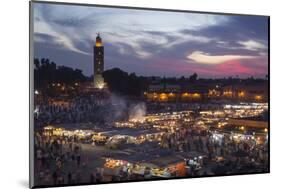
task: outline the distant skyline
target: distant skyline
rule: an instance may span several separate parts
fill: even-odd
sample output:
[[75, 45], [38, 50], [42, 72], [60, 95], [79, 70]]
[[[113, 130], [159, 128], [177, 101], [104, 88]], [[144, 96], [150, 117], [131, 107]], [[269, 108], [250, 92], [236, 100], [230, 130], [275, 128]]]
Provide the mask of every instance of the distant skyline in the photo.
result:
[[268, 18], [260, 16], [226, 15], [178, 12], [108, 8], [102, 7], [38, 3], [34, 2], [34, 57], [39, 58], [48, 58], [59, 65], [63, 65], [82, 70], [85, 75], [89, 76], [93, 74], [93, 47], [95, 43], [96, 33], [100, 32], [105, 50], [105, 71], [116, 67], [130, 73], [134, 72], [138, 75], [148, 76], [187, 77], [196, 72], [200, 78], [211, 78], [234, 77], [238, 76], [242, 78], [253, 76], [253, 77], [264, 78], [268, 73]]

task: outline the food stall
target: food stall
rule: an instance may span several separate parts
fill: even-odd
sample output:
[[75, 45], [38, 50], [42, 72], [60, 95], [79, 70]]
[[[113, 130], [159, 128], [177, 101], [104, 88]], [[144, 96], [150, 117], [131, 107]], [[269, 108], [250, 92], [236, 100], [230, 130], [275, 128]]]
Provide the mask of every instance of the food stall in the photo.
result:
[[110, 180], [114, 177], [119, 177], [122, 172], [124, 172], [128, 173], [128, 169], [132, 167], [134, 165], [127, 161], [118, 159], [109, 158], [105, 158], [104, 171], [104, 173], [105, 177], [110, 178]]
[[103, 135], [100, 133], [95, 133], [95, 131], [92, 137], [93, 142], [96, 144], [105, 144], [107, 140], [108, 137], [104, 135]]
[[155, 177], [167, 178], [172, 177], [182, 177], [186, 176], [187, 172], [187, 171], [184, 159], [176, 155], [169, 155], [167, 156], [156, 158], [148, 162], [150, 163], [157, 166], [156, 168], [151, 167], [151, 175]]
[[49, 126], [44, 127], [43, 131], [43, 135], [46, 136], [62, 136], [64, 130], [63, 128], [55, 127], [51, 125], [47, 125]]

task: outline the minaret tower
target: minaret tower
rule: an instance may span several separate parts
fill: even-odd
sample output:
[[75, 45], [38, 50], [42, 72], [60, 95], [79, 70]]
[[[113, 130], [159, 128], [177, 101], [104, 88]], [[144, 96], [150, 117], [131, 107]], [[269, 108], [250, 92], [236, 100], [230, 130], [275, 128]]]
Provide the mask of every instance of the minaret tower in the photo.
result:
[[104, 80], [102, 74], [104, 70], [104, 48], [102, 42], [102, 40], [99, 33], [97, 33], [96, 42], [94, 48], [94, 88], [97, 88], [102, 89], [104, 86]]

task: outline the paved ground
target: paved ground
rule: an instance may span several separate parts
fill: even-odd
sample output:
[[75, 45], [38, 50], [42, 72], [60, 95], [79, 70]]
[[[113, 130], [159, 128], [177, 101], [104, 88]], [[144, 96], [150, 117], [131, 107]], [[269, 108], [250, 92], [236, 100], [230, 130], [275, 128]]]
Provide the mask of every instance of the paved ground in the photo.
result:
[[[98, 167], [103, 167], [105, 161], [103, 157], [107, 157], [111, 155], [120, 155], [118, 154], [124, 155], [124, 152], [123, 152], [119, 150], [111, 150], [104, 146], [94, 146], [90, 144], [78, 144], [81, 148], [81, 164], [79, 167], [76, 162], [77, 161], [67, 161], [63, 166], [62, 171], [64, 175], [65, 183], [66, 185], [67, 179], [67, 174], [70, 172], [78, 172], [81, 174], [81, 178], [80, 182], [83, 183], [89, 183], [90, 181], [90, 174]], [[36, 175], [36, 183], [40, 183], [49, 185], [54, 183], [51, 183], [39, 181], [39, 175]], [[50, 170], [51, 172], [55, 170], [55, 162], [53, 159], [50, 165]], [[68, 149], [68, 145], [64, 146], [64, 150]]]

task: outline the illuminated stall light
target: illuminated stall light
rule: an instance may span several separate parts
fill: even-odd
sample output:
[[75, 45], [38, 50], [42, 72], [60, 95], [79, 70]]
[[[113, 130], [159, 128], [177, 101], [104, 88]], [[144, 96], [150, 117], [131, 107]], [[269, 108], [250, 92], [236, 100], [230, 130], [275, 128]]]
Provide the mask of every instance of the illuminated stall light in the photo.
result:
[[157, 93], [153, 93], [153, 98], [155, 99], [159, 98], [158, 97]]
[[246, 92], [242, 91], [238, 93], [238, 97], [242, 98], [245, 97], [245, 93]]
[[190, 95], [187, 93], [188, 92], [182, 94], [183, 97], [188, 97]]
[[191, 96], [194, 98], [200, 98], [202, 96], [198, 93], [195, 93]]
[[45, 127], [44, 126], [44, 130], [52, 130], [56, 127], [49, 125]]
[[255, 98], [255, 100], [259, 101], [262, 100], [262, 96], [260, 95], [256, 95]]
[[209, 89], [208, 96], [211, 97], [220, 96], [220, 92], [214, 89], [210, 90]]
[[168, 94], [168, 97], [173, 98], [176, 96], [174, 92], [173, 94], [172, 92]]
[[223, 94], [224, 96], [231, 97], [232, 95], [232, 91], [224, 91]]
[[168, 99], [167, 94], [163, 93], [162, 92], [159, 96], [160, 100], [162, 101], [166, 101]]

